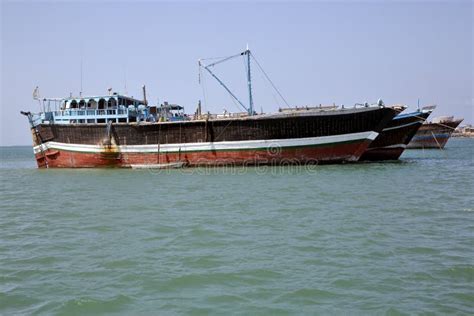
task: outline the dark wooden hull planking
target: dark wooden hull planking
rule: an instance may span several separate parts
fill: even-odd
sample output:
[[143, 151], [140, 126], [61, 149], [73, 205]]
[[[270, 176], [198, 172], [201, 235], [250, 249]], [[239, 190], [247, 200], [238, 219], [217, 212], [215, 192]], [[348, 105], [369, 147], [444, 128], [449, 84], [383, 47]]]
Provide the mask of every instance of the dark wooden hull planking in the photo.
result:
[[414, 115], [398, 118], [394, 118], [383, 130], [371, 144], [361, 157], [360, 160], [365, 161], [397, 160], [401, 155], [416, 133], [430, 114], [432, 112], [425, 112]]
[[66, 168], [85, 167], [129, 167], [135, 164], [153, 164], [183, 162], [188, 166], [250, 165], [269, 164], [332, 163], [358, 160], [375, 137], [397, 113], [394, 109], [377, 107], [301, 114], [260, 116], [232, 119], [201, 120], [177, 122], [137, 123], [113, 123], [109, 129], [106, 124], [41, 124], [37, 127], [40, 137], [33, 135], [35, 154], [39, 167], [62, 167]]

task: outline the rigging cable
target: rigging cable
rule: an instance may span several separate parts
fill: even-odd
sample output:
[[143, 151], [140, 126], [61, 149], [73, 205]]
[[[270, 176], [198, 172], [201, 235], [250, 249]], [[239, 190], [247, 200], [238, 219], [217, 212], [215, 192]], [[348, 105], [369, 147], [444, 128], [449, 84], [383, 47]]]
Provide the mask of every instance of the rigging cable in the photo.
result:
[[201, 62], [200, 65], [202, 67], [209, 72], [211, 76], [215, 78], [219, 83], [220, 85], [224, 87], [224, 89], [228, 92], [231, 97], [235, 99], [242, 107], [244, 110], [248, 110], [247, 109], [241, 102], [217, 76], [209, 69], [210, 67], [214, 66], [219, 63], [229, 60], [229, 59], [237, 57], [241, 55], [242, 54], [237, 55], [231, 56], [223, 60], [221, 60], [209, 65], [203, 65]]
[[202, 73], [202, 66], [199, 62], [199, 82], [202, 88], [203, 98], [204, 104], [207, 108], [207, 101], [205, 83], [204, 79], [205, 79]]
[[[207, 108], [207, 98], [205, 90], [206, 90], [205, 83], [205, 73], [202, 72], [202, 68], [203, 68], [207, 67], [203, 65], [204, 64], [199, 63], [199, 83], [201, 83], [203, 94], [204, 99], [204, 103]], [[235, 107], [238, 111], [242, 111], [240, 107], [231, 95], [229, 95], [229, 96], [233, 103]], [[232, 58], [240, 55], [235, 55], [228, 57], [224, 57], [226, 61]], [[213, 64], [210, 64], [213, 66], [223, 61], [223, 60], [217, 62]], [[215, 59], [217, 58], [207, 58], [205, 59], [200, 59], [202, 60]]]
[[257, 65], [267, 79], [275, 90], [285, 103], [288, 107], [291, 107], [274, 84], [266, 73], [261, 66], [255, 57], [253, 53], [250, 53], [250, 54]]
[[[281, 107], [280, 102], [275, 94], [273, 90], [275, 89], [270, 88], [270, 92], [275, 102], [278, 106], [280, 109]], [[247, 63], [245, 60], [245, 58], [242, 59], [242, 60], [244, 67], [245, 73], [249, 72], [248, 71], [248, 68]], [[263, 72], [259, 72], [259, 74], [263, 82], [267, 81], [269, 80], [266, 80], [263, 74]], [[268, 89], [268, 86], [265, 87]]]

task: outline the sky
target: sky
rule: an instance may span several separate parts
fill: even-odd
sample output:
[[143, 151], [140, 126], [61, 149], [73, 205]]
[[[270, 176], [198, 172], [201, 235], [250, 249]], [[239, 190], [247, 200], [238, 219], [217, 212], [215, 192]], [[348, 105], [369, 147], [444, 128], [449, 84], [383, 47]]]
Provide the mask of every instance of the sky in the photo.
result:
[[[473, 123], [474, 96], [473, 67], [473, 1], [402, 1], [274, 2], [180, 2], [92, 1], [82, 2], [64, 1], [34, 2], [1, 0], [1, 49], [0, 146], [31, 145], [32, 141], [27, 120], [19, 110], [39, 111], [38, 103], [32, 99], [32, 92], [38, 85], [41, 97], [66, 97], [79, 94], [82, 85], [82, 95], [106, 95], [108, 87], [117, 92], [141, 98], [141, 86], [146, 84], [149, 101], [154, 104], [166, 101], [183, 105], [189, 114], [195, 111], [198, 100], [202, 100], [204, 110], [216, 113], [241, 111], [219, 84], [204, 72], [199, 83], [198, 59], [233, 55], [245, 50], [247, 44], [257, 60], [291, 106], [333, 104], [350, 106], [356, 103], [375, 102], [380, 98], [387, 104], [404, 104], [415, 111], [418, 98], [421, 105], [438, 105], [432, 116], [451, 115], [465, 118], [465, 123]], [[255, 109], [259, 111], [272, 112], [285, 105], [252, 60], [251, 64]], [[222, 79], [244, 104], [248, 104], [244, 65], [241, 57], [214, 67], [213, 71]]]

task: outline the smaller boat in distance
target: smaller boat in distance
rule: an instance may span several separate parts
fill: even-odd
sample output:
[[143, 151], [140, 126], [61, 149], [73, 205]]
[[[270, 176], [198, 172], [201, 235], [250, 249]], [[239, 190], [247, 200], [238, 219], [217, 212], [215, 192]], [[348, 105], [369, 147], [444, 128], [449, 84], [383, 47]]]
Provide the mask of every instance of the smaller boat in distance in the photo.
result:
[[[397, 160], [401, 155], [418, 130], [435, 108], [435, 106], [428, 106], [412, 113], [400, 114], [393, 118], [390, 122], [369, 146], [359, 160], [363, 161]], [[407, 107], [399, 106], [396, 108], [401, 112]]]
[[459, 125], [463, 120], [463, 118], [455, 119], [451, 116], [449, 117], [445, 116], [436, 118], [431, 122], [423, 124], [419, 129], [411, 141], [406, 148], [413, 149], [443, 149], [452, 134]]

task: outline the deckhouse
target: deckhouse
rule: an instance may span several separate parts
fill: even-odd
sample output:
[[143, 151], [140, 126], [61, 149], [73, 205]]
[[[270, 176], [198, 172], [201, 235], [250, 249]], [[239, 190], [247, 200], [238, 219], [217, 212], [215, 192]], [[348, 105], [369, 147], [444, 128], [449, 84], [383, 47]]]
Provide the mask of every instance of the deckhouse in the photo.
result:
[[110, 121], [117, 123], [127, 123], [136, 121], [147, 117], [147, 110], [146, 101], [114, 93], [114, 94], [106, 96], [72, 97], [54, 101], [59, 101], [60, 104], [59, 109], [52, 111], [45, 111], [50, 116], [45, 118], [45, 120], [50, 120], [55, 124], [86, 123], [96, 124], [97, 123], [106, 123]]
[[41, 123], [52, 124], [86, 124], [115, 123], [150, 122], [162, 121], [160, 122], [189, 120], [190, 118], [184, 112], [184, 107], [166, 102], [160, 105], [148, 105], [144, 90], [144, 96], [143, 100], [115, 93], [109, 95], [77, 97], [61, 98], [46, 98], [39, 100], [42, 111], [38, 114], [32, 115], [33, 124], [36, 125]]

